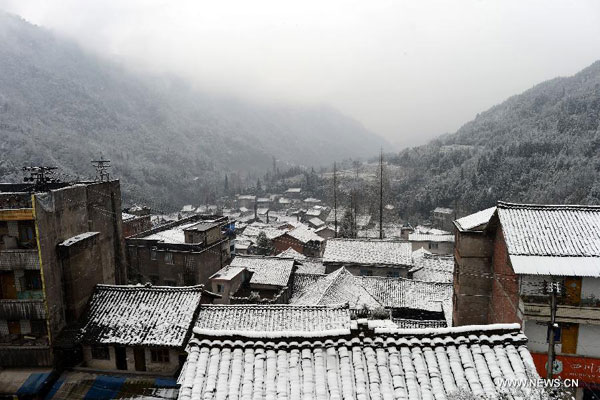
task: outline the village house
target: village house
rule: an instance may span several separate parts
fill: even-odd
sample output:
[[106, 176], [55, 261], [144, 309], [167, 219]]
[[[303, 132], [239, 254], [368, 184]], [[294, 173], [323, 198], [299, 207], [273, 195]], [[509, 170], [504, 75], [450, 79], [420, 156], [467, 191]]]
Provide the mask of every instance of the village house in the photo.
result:
[[149, 372], [157, 375], [173, 376], [183, 364], [185, 357], [184, 348], [189, 338], [203, 294], [202, 286], [182, 287], [164, 287], [147, 285], [128, 286], [98, 285], [89, 303], [89, 308], [83, 319], [79, 337], [82, 346], [83, 366], [100, 371], [110, 371]]
[[418, 280], [432, 282], [444, 282], [453, 283], [454, 264], [454, 257], [451, 255], [434, 255], [421, 248], [418, 250], [413, 252], [413, 261], [414, 265], [408, 274], [408, 278]]
[[314, 230], [309, 229], [306, 225], [301, 224], [293, 229], [281, 232], [282, 234], [272, 239], [276, 254], [277, 254], [291, 248], [300, 253], [308, 257], [321, 257], [323, 253], [323, 248], [325, 241], [322, 237], [316, 234]]
[[322, 238], [326, 240], [336, 237], [336, 233], [334, 228], [333, 227], [328, 225], [324, 225], [317, 229], [315, 229], [315, 233], [321, 237]]
[[454, 294], [455, 298], [454, 320], [457, 325], [476, 323], [519, 322], [530, 339], [530, 349], [539, 373], [544, 375], [547, 358], [552, 284], [557, 288], [556, 328], [554, 334], [556, 345], [555, 373], [562, 378], [578, 378], [582, 384], [576, 396], [587, 396], [592, 394], [593, 385], [600, 383], [598, 375], [591, 370], [600, 363], [600, 347], [597, 339], [600, 335], [600, 269], [600, 255], [600, 206], [570, 205], [538, 205], [498, 202], [497, 207], [462, 218], [455, 222], [457, 239]]
[[122, 221], [123, 237], [127, 237], [138, 234], [142, 232], [146, 231], [152, 228], [151, 214], [137, 216], [137, 215], [122, 212]]
[[452, 326], [452, 282], [425, 282], [401, 278], [391, 278], [368, 276], [357, 276], [352, 274], [343, 267], [327, 275], [299, 273], [295, 273], [290, 304], [303, 305], [331, 305], [343, 303], [348, 304], [354, 315], [360, 317], [366, 317], [375, 312], [386, 311], [387, 317], [399, 326], [407, 328], [440, 327]]
[[244, 208], [252, 210], [255, 207], [256, 203], [256, 196], [254, 195], [238, 195], [237, 198], [237, 207], [240, 208]]
[[126, 273], [121, 218], [121, 198], [119, 180], [103, 182], [28, 184], [0, 184], [0, 367], [49, 367], [57, 362], [52, 348], [56, 339], [65, 327], [80, 318], [96, 283], [126, 283]]
[[302, 189], [298, 187], [293, 187], [289, 188], [285, 191], [284, 196], [288, 197], [289, 198], [298, 200], [302, 198]]
[[437, 207], [432, 211], [432, 215], [433, 227], [439, 229], [446, 231], [452, 231], [453, 227], [453, 221], [455, 218], [455, 213], [453, 209], [441, 207]]
[[155, 285], [176, 286], [190, 286], [207, 283], [209, 277], [229, 262], [233, 237], [233, 229], [227, 217], [215, 216], [193, 215], [193, 216], [166, 224], [126, 239], [130, 276], [131, 281], [143, 283], [150, 282]]
[[[501, 386], [505, 380], [537, 379], [527, 345], [527, 339], [516, 324], [418, 330], [403, 330], [383, 325], [378, 320], [351, 320], [348, 309], [343, 307], [307, 306], [207, 306], [202, 308], [187, 350], [188, 356], [178, 380], [181, 385], [178, 399], [187, 400], [199, 398], [263, 398], [267, 397], [297, 399], [376, 399], [380, 398], [423, 399], [442, 399], [460, 396], [467, 398], [481, 398], [485, 395], [498, 397], [507, 391]], [[535, 389], [527, 393], [533, 397]]]
[[356, 275], [396, 277], [406, 277], [413, 266], [412, 253], [412, 247], [410, 243], [399, 241], [367, 239], [345, 239], [337, 238], [328, 240], [323, 255], [323, 262], [327, 269], [327, 274], [344, 266], [351, 273]]
[[219, 304], [242, 303], [255, 303], [262, 301], [273, 303], [287, 303], [290, 296], [292, 275], [296, 266], [295, 260], [291, 258], [260, 256], [246, 256], [238, 255], [232, 260], [230, 265], [223, 268], [210, 277], [210, 285], [212, 292], [222, 297], [214, 302]]
[[454, 234], [442, 234], [420, 233], [412, 233], [408, 235], [408, 240], [412, 245], [412, 250], [414, 251], [422, 248], [434, 254], [444, 254], [449, 255], [453, 254], [454, 248]]

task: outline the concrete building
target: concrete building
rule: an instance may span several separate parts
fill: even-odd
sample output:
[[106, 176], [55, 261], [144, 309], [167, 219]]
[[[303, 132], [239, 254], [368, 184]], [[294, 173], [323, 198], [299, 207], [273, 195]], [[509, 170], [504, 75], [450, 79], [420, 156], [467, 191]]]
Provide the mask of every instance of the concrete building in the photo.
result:
[[453, 227], [453, 221], [455, 218], [455, 213], [453, 209], [441, 207], [438, 207], [433, 210], [432, 215], [433, 227], [439, 229], [447, 231], [451, 231]]
[[433, 254], [446, 255], [452, 254], [454, 249], [454, 235], [450, 234], [434, 234], [412, 233], [408, 235], [408, 241], [411, 243], [413, 252], [422, 248]]
[[588, 396], [600, 394], [597, 388], [600, 381], [597, 369], [600, 364], [600, 301], [600, 230], [600, 206], [514, 204], [499, 202], [495, 209], [489, 209], [456, 221], [457, 243], [454, 294], [455, 298], [454, 319], [456, 325], [476, 323], [520, 323], [529, 339], [529, 345], [538, 373], [545, 377], [549, 332], [551, 283], [558, 285], [555, 338], [556, 359], [554, 365], [555, 375], [564, 378], [580, 379], [580, 385], [575, 398], [593, 398]]
[[155, 285], [176, 286], [189, 286], [208, 283], [209, 277], [229, 262], [233, 237], [233, 230], [227, 217], [217, 216], [193, 215], [193, 216], [166, 224], [126, 239], [130, 281], [143, 283], [150, 282]]
[[119, 181], [106, 182], [66, 183], [51, 183], [43, 186], [24, 184], [0, 184], [0, 367], [49, 366], [55, 363], [52, 347], [62, 330], [81, 316], [96, 284], [101, 283], [119, 284], [127, 282], [121, 220], [121, 197]]

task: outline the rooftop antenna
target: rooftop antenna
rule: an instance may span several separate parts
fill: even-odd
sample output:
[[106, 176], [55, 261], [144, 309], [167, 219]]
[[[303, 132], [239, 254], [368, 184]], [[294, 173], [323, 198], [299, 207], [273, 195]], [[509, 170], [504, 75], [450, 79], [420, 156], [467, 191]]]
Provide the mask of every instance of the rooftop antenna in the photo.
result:
[[26, 173], [29, 173], [29, 176], [24, 176], [24, 182], [32, 182], [35, 188], [41, 188], [49, 183], [56, 183], [61, 181], [57, 178], [53, 177], [53, 175], [57, 169], [57, 167], [49, 166], [25, 166], [21, 169]]
[[110, 180], [110, 175], [108, 171], [110, 167], [110, 160], [105, 160], [101, 155], [100, 160], [92, 160], [91, 163], [95, 167], [96, 171], [96, 176], [95, 180], [102, 182]]

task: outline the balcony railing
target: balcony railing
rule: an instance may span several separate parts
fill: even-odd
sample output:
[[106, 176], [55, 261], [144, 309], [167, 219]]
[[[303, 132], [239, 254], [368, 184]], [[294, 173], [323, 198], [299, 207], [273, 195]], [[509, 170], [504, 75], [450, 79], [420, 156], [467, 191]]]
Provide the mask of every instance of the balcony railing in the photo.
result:
[[0, 345], [0, 367], [31, 367], [35, 366], [39, 367], [52, 366], [53, 362], [53, 357], [52, 348], [45, 346], [8, 346]]
[[44, 319], [46, 318], [46, 313], [43, 300], [39, 299], [26, 300], [6, 299], [0, 299], [0, 319], [7, 320], [21, 320]]
[[4, 250], [0, 251], [0, 270], [26, 269], [39, 270], [40, 267], [37, 249], [16, 249], [12, 250]]
[[[583, 321], [588, 324], [600, 325], [600, 307], [577, 306], [565, 305], [558, 305], [556, 313], [556, 317], [559, 322], [568, 322], [579, 323]], [[545, 321], [548, 321], [550, 317], [550, 306], [546, 304], [524, 303], [523, 306], [523, 313], [526, 319]]]

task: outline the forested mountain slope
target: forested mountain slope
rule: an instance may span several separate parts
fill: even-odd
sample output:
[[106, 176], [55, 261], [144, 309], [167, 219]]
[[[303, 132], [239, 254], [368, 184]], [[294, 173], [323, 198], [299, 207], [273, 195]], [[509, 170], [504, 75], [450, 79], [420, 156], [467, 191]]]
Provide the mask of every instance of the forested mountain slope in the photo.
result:
[[287, 105], [273, 106], [195, 92], [179, 81], [138, 76], [110, 63], [88, 54], [77, 46], [19, 18], [0, 13], [0, 181], [21, 179], [20, 169], [24, 164], [55, 164], [68, 176], [88, 176], [92, 174], [90, 160], [102, 154], [112, 160], [113, 175], [121, 179], [125, 197], [134, 200], [154, 199], [164, 204], [198, 203], [217, 193], [226, 172], [243, 175], [249, 172], [259, 173], [272, 165], [273, 156], [285, 163], [300, 165], [330, 165], [335, 158], [375, 155], [385, 142], [355, 121], [326, 106], [310, 107]]
[[397, 165], [393, 185], [396, 198], [402, 215], [427, 215], [436, 206], [456, 207], [463, 214], [488, 207], [498, 200], [537, 203], [571, 203], [600, 204], [600, 60], [572, 77], [554, 79], [540, 84], [480, 114], [453, 134], [446, 135], [426, 145], [405, 150], [388, 158], [391, 163]]

